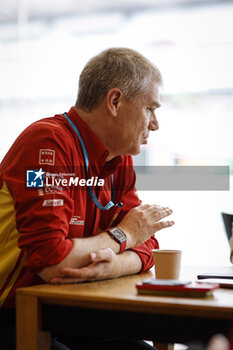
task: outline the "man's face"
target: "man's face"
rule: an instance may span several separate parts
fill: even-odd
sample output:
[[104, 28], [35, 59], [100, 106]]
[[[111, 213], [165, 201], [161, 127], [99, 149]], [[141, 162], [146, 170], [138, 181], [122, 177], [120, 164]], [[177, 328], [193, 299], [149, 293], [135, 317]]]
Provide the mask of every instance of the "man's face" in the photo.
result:
[[119, 121], [117, 129], [118, 129], [119, 142], [118, 146], [121, 150], [121, 155], [129, 154], [134, 155], [140, 153], [140, 146], [147, 143], [150, 131], [156, 131], [159, 127], [155, 112], [160, 106], [159, 88], [158, 84], [153, 84], [150, 90], [146, 95], [142, 95], [137, 97], [133, 100], [129, 101], [123, 97], [121, 104]]

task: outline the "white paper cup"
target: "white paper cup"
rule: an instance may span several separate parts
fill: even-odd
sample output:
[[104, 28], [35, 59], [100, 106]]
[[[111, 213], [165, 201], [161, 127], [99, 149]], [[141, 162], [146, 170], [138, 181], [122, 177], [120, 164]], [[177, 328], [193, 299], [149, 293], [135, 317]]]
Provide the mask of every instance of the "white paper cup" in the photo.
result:
[[155, 267], [155, 277], [158, 279], [179, 279], [181, 262], [181, 257], [182, 251], [180, 250], [169, 250], [157, 249], [153, 249], [152, 252], [153, 252], [153, 256]]

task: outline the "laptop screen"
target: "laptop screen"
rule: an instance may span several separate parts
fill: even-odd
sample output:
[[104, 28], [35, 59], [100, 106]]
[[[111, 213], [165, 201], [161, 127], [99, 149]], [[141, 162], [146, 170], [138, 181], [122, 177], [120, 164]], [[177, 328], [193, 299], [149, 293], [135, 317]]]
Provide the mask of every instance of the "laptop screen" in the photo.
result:
[[223, 212], [221, 213], [223, 220], [224, 224], [227, 237], [230, 242], [230, 239], [232, 235], [232, 230], [233, 218], [233, 214], [223, 213]]

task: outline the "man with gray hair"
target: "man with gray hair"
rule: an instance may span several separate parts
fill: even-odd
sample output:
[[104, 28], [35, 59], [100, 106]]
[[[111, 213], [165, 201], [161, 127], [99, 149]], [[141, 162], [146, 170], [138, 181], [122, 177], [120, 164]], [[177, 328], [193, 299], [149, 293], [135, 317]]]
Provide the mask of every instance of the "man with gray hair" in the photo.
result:
[[[125, 48], [112, 48], [102, 52], [87, 63], [80, 76], [77, 101], [69, 112], [37, 121], [28, 127], [17, 139], [1, 163], [0, 172], [0, 214], [1, 218], [0, 239], [4, 239], [6, 243], [0, 250], [0, 254], [5, 263], [0, 269], [1, 283], [0, 306], [7, 308], [14, 308], [15, 288], [42, 283], [75, 283], [113, 278], [145, 271], [153, 267], [152, 249], [159, 247], [154, 232], [173, 225], [174, 221], [160, 221], [172, 213], [171, 209], [157, 205], [142, 205], [136, 193], [132, 156], [140, 153], [140, 146], [147, 143], [150, 131], [156, 131], [159, 127], [155, 110], [160, 107], [159, 89], [162, 81], [159, 69], [137, 51]], [[109, 348], [145, 349], [150, 346], [142, 341], [124, 340], [85, 340], [78, 339], [79, 348]], [[74, 349], [78, 340], [71, 337], [52, 338], [52, 349]]]

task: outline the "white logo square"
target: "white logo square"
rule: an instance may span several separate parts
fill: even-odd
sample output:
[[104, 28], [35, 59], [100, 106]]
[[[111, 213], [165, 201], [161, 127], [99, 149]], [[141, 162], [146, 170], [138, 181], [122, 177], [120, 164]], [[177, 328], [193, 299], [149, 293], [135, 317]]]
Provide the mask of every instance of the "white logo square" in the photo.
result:
[[39, 164], [44, 165], [44, 164], [51, 165], [55, 165], [55, 150], [47, 149], [40, 149], [39, 154]]

